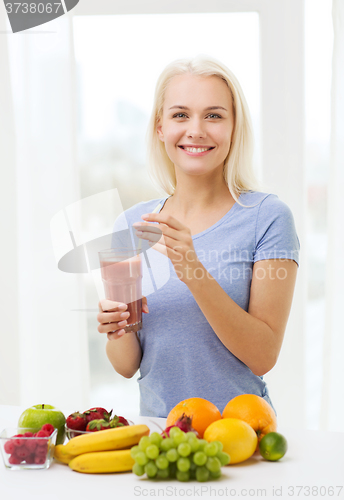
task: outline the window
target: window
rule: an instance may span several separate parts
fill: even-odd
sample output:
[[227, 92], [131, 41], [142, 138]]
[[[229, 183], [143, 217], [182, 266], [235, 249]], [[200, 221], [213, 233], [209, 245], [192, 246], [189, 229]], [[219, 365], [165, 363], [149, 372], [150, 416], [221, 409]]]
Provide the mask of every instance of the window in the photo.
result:
[[[78, 99], [78, 157], [82, 198], [113, 188], [117, 188], [124, 208], [128, 208], [138, 202], [162, 196], [150, 182], [145, 167], [145, 133], [152, 106], [154, 90], [157, 78], [166, 64], [175, 59], [204, 53], [215, 57], [226, 64], [234, 73], [241, 83], [251, 111], [256, 139], [255, 165], [259, 176], [260, 170], [260, 106], [259, 17], [256, 12], [249, 13], [171, 14], [100, 16], [74, 17], [74, 40], [77, 71]], [[115, 373], [105, 355], [105, 339], [98, 334], [95, 314], [88, 314], [88, 327], [91, 376], [91, 400], [112, 407], [118, 412], [123, 407], [126, 412], [138, 413], [138, 392], [137, 375], [131, 380], [126, 380]], [[93, 310], [98, 300], [93, 282], [89, 277], [87, 284], [87, 308]], [[94, 214], [84, 213], [84, 231], [91, 235], [95, 223]], [[97, 223], [110, 226], [113, 218], [110, 208]], [[177, 33], [173, 44], [165, 42], [170, 37]]]

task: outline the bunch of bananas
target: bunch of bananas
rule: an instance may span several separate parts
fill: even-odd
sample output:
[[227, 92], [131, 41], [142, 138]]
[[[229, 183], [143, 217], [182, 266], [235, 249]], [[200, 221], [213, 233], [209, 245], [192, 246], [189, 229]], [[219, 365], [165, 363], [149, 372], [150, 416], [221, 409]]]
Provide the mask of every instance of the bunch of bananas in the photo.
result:
[[63, 463], [68, 464], [71, 469], [78, 472], [87, 473], [105, 473], [131, 471], [134, 461], [130, 454], [130, 449], [139, 442], [142, 436], [148, 436], [150, 431], [146, 425], [134, 425], [130, 426], [124, 426], [83, 435], [72, 438], [66, 445], [55, 445], [54, 458]]

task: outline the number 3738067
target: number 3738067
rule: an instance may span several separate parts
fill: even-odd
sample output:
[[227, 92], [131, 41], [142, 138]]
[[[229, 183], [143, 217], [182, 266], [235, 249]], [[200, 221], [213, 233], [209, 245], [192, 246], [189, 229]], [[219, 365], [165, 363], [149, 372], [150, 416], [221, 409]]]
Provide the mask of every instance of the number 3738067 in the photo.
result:
[[299, 497], [300, 495], [305, 496], [310, 496], [315, 497], [313, 496], [326, 497], [332, 497], [332, 496], [336, 497], [340, 496], [344, 486], [288, 486], [288, 496], [292, 497], [293, 496]]
[[54, 13], [54, 14], [58, 13], [59, 9], [63, 9], [61, 2], [51, 3], [33, 2], [27, 3], [9, 2], [4, 5], [8, 14], [15, 14], [19, 13], [26, 14], [49, 14]]

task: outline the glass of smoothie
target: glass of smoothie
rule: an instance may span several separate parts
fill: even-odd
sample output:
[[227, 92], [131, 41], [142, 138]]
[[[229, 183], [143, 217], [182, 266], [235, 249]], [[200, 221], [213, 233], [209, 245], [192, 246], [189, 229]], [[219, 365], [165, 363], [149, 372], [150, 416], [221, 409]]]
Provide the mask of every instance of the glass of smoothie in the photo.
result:
[[141, 254], [139, 249], [117, 248], [113, 248], [99, 252], [102, 280], [104, 285], [105, 295], [106, 299], [127, 304], [130, 315], [127, 320], [128, 324], [123, 330], [128, 331], [136, 332], [142, 328], [142, 267]]

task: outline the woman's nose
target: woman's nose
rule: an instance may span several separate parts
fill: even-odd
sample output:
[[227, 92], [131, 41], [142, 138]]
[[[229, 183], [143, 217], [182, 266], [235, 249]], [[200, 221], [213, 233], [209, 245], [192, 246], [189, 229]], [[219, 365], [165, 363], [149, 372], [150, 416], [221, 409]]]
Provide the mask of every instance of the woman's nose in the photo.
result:
[[206, 134], [204, 125], [200, 119], [193, 119], [188, 122], [188, 126], [186, 134], [189, 137], [204, 137]]

